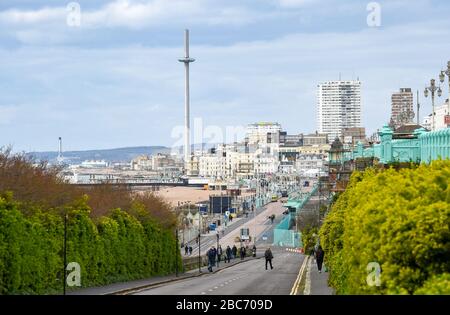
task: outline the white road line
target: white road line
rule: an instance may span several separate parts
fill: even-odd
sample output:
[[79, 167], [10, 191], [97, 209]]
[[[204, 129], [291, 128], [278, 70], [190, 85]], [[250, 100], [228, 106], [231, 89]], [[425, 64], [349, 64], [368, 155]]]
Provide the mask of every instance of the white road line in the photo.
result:
[[207, 291], [211, 292], [214, 290], [210, 289]]
[[216, 287], [215, 285], [214, 289], [218, 289], [217, 285]]
[[206, 294], [206, 292], [201, 292], [202, 295]]

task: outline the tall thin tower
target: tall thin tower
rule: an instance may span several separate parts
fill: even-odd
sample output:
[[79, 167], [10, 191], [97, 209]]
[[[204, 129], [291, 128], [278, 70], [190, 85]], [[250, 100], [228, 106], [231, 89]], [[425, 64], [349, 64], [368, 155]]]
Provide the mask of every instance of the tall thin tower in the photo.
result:
[[63, 161], [62, 148], [62, 138], [60, 137], [58, 138], [59, 142], [59, 146], [58, 151], [57, 161], [60, 165]]
[[417, 89], [417, 125], [420, 125], [420, 107], [419, 96], [419, 92]]
[[185, 126], [184, 135], [185, 139], [184, 143], [184, 160], [186, 165], [188, 165], [190, 158], [190, 102], [189, 79], [189, 64], [195, 61], [195, 59], [189, 57], [189, 31], [187, 28], [185, 31], [185, 54], [184, 58], [178, 59], [178, 61], [184, 63], [185, 67]]

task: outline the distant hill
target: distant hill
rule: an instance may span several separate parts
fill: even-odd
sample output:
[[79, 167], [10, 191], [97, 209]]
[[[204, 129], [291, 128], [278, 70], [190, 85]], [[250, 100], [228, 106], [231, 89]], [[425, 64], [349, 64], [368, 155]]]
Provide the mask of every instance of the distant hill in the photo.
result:
[[[64, 162], [70, 164], [75, 164], [80, 163], [85, 160], [104, 160], [110, 162], [128, 162], [137, 156], [142, 155], [150, 155], [160, 153], [170, 153], [170, 148], [162, 146], [142, 146], [140, 147], [132, 147], [108, 149], [79, 151], [69, 151], [63, 152]], [[48, 152], [31, 152], [27, 153], [28, 156], [32, 156], [38, 160], [44, 160], [51, 163], [55, 162], [58, 155], [58, 151], [50, 151]]]

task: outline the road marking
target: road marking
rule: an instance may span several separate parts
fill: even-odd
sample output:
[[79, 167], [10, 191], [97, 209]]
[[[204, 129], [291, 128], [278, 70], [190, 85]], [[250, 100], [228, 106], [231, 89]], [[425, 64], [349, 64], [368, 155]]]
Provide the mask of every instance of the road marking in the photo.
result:
[[306, 277], [305, 284], [305, 288], [303, 294], [306, 295], [310, 295], [311, 289], [311, 261], [310, 259], [307, 266]]
[[216, 287], [215, 285], [214, 289], [218, 289], [217, 285]]
[[298, 288], [300, 283], [303, 276], [304, 271], [310, 256], [307, 256], [303, 261], [303, 263], [299, 271], [296, 281], [295, 281], [290, 293], [290, 295], [297, 295]]
[[207, 291], [211, 292], [214, 290], [210, 289]]
[[206, 294], [206, 292], [201, 292], [202, 295]]

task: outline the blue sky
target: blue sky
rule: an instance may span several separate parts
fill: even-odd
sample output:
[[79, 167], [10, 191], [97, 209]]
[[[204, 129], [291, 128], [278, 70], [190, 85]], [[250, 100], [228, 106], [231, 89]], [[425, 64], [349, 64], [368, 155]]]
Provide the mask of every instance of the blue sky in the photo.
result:
[[[172, 137], [174, 128], [183, 124], [184, 114], [183, 67], [177, 60], [183, 53], [183, 30], [189, 27], [191, 34], [191, 56], [197, 59], [191, 68], [191, 118], [201, 117], [205, 126], [216, 126], [225, 130], [225, 126], [237, 126], [259, 121], [278, 121], [289, 133], [310, 132], [316, 131], [316, 85], [322, 81], [338, 79], [341, 72], [343, 79], [361, 78], [362, 83], [363, 123], [370, 134], [390, 119], [390, 94], [402, 87], [410, 87], [421, 91], [422, 117], [431, 110], [430, 100], [423, 98], [422, 90], [431, 77], [435, 78], [450, 58], [450, 2], [442, 0], [394, 0], [378, 1], [381, 8], [381, 27], [367, 26], [367, 1], [355, 0], [127, 0], [80, 0], [81, 23], [79, 27], [67, 26], [67, 1], [47, 0], [1, 0], [0, 5], [0, 145], [13, 144], [15, 151], [56, 150], [58, 136], [63, 136], [65, 150], [72, 150], [147, 145], [173, 145], [177, 140]], [[444, 96], [449, 94], [445, 83]]]

